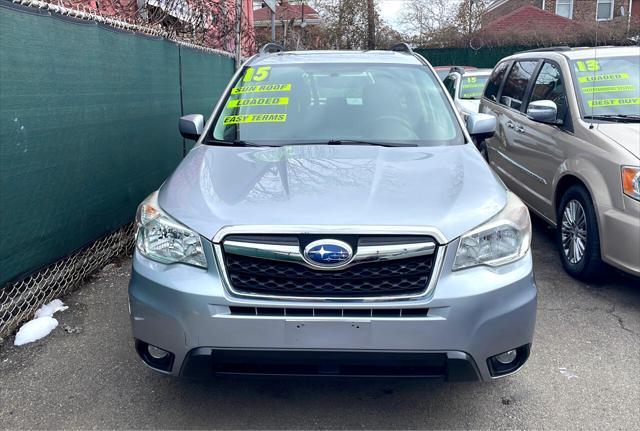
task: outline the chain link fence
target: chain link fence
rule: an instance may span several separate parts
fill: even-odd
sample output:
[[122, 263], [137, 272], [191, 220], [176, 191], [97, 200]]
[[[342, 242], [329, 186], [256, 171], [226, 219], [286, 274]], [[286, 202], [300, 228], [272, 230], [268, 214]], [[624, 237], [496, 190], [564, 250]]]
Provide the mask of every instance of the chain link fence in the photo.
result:
[[47, 303], [53, 299], [63, 296], [81, 286], [86, 279], [97, 270], [103, 267], [114, 258], [132, 251], [134, 235], [134, 224], [130, 223], [116, 231], [94, 242], [90, 245], [18, 282], [3, 286], [0, 290], [0, 337], [8, 336], [21, 322], [32, 317], [33, 312], [43, 304]]

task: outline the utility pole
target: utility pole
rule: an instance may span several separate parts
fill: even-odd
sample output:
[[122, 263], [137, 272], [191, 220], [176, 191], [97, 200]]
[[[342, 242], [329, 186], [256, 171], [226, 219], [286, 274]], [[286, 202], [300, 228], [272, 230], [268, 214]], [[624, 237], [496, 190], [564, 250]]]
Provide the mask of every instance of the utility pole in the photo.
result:
[[241, 65], [241, 31], [242, 9], [242, 0], [236, 0], [236, 46], [235, 61], [236, 69], [239, 69]]
[[368, 28], [367, 47], [371, 50], [375, 49], [375, 15], [374, 0], [367, 0], [367, 14]]
[[468, 24], [468, 34], [471, 35], [472, 31], [472, 5], [473, 7], [474, 0], [468, 0], [469, 4]]

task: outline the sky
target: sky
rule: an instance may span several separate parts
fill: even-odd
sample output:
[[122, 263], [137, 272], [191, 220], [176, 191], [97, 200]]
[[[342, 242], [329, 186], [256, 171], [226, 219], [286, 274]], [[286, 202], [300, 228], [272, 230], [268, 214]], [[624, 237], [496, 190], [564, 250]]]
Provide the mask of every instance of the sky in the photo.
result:
[[399, 31], [403, 31], [400, 21], [401, 10], [407, 0], [381, 0], [378, 2], [382, 18], [387, 22], [390, 26]]

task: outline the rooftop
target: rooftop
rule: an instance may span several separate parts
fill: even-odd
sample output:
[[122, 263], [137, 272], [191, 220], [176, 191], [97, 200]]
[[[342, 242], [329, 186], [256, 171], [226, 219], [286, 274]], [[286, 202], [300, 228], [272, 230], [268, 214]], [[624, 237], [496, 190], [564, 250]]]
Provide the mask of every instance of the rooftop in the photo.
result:
[[485, 34], [497, 35], [504, 34], [510, 34], [515, 32], [522, 33], [551, 33], [555, 34], [575, 30], [582, 27], [579, 23], [574, 20], [568, 19], [555, 14], [530, 5], [526, 5], [515, 10], [490, 22], [482, 27], [481, 32]]
[[370, 51], [349, 51], [328, 50], [324, 51], [288, 51], [269, 54], [263, 54], [258, 56], [252, 61], [252, 65], [271, 64], [318, 63], [371, 63], [421, 65], [422, 64], [419, 59], [412, 55], [400, 52], [376, 50]]

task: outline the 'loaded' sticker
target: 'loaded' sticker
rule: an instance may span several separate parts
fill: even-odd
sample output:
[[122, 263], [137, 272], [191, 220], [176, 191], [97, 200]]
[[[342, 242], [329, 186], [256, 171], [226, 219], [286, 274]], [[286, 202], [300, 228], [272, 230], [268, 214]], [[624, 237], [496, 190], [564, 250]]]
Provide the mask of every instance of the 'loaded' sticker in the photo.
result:
[[618, 80], [629, 79], [629, 73], [607, 73], [609, 74], [604, 74], [584, 76], [578, 78], [578, 81], [581, 83], [598, 82], [605, 81], [611, 81]]
[[285, 122], [288, 114], [275, 113], [273, 114], [257, 114], [237, 115], [233, 115], [224, 117], [224, 125], [230, 125], [244, 123], [276, 123]]
[[291, 84], [264, 84], [262, 85], [250, 85], [246, 86], [236, 87], [232, 89], [231, 94], [259, 93], [262, 92], [287, 92], [291, 91]]
[[289, 97], [273, 97], [269, 98], [253, 98], [234, 100], [229, 100], [227, 106], [230, 108], [250, 106], [249, 107], [257, 106], [280, 105], [288, 105], [289, 101]]
[[610, 106], [633, 105], [640, 105], [640, 98], [619, 98], [615, 99], [590, 100], [588, 100], [588, 107], [602, 107]]

